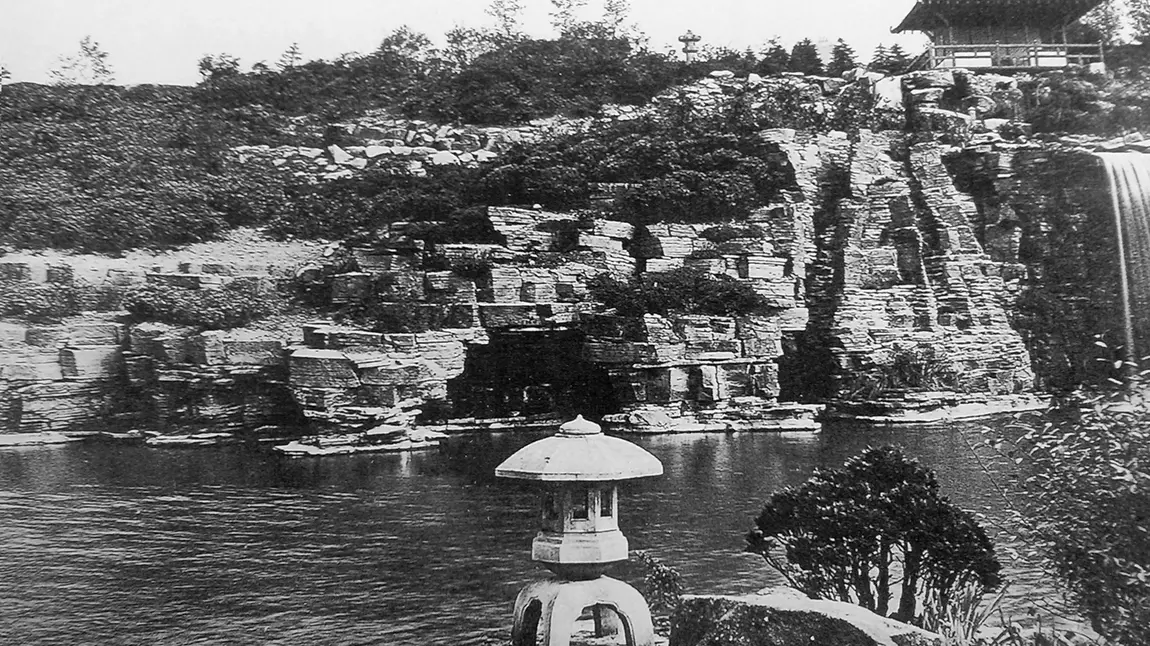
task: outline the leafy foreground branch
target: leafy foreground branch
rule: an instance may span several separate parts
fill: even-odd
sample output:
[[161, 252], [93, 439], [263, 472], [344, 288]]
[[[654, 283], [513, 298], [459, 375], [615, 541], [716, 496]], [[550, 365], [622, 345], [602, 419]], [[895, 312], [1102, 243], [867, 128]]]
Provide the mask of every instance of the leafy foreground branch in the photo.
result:
[[989, 441], [1019, 469], [1009, 483], [1011, 495], [1019, 501], [1015, 513], [1020, 542], [1034, 546], [1096, 632], [1117, 644], [1132, 646], [1150, 643], [1150, 405], [1145, 374], [1134, 383], [1133, 395], [1118, 402], [1096, 399], [1082, 409], [1031, 428], [1013, 441], [998, 434]]

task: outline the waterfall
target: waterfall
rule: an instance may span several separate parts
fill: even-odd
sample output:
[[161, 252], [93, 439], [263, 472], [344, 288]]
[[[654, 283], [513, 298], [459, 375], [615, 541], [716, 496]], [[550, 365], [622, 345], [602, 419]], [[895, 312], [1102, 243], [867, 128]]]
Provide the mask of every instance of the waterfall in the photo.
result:
[[1138, 358], [1135, 342], [1135, 323], [1150, 318], [1150, 234], [1150, 155], [1138, 153], [1099, 153], [1108, 177], [1109, 187], [1115, 221], [1115, 229], [1119, 252], [1120, 283], [1125, 333], [1125, 358], [1134, 363]]

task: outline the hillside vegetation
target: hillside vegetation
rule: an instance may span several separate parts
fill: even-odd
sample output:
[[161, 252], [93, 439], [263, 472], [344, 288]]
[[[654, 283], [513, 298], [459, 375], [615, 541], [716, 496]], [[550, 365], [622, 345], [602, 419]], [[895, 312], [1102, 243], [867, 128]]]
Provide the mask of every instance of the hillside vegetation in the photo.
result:
[[[775, 44], [762, 54], [710, 50], [691, 65], [646, 49], [612, 31], [570, 29], [561, 38], [546, 40], [484, 32], [455, 32], [445, 49], [435, 49], [424, 36], [402, 29], [387, 37], [374, 53], [303, 63], [293, 51], [275, 69], [260, 63], [244, 73], [235, 58], [222, 54], [199, 61], [204, 80], [196, 87], [14, 84], [0, 91], [0, 245], [10, 248], [59, 248], [117, 254], [131, 248], [170, 246], [211, 239], [233, 226], [262, 226], [272, 235], [334, 238], [369, 232], [384, 223], [403, 219], [441, 223], [423, 228], [427, 237], [444, 241], [490, 241], [490, 227], [482, 225], [482, 206], [537, 203], [559, 209], [587, 208], [592, 182], [630, 183], [611, 215], [637, 223], [655, 219], [708, 221], [741, 217], [763, 202], [786, 180], [770, 169], [755, 133], [766, 126], [843, 130], [872, 126], [865, 97], [849, 98], [856, 104], [840, 115], [810, 112], [808, 98], [784, 91], [753, 112], [738, 101], [722, 118], [693, 119], [689, 97], [659, 116], [599, 126], [530, 147], [521, 146], [481, 169], [434, 169], [425, 177], [408, 177], [386, 167], [349, 179], [318, 184], [268, 167], [236, 164], [230, 149], [238, 145], [323, 146], [340, 141], [331, 123], [365, 114], [385, 114], [434, 122], [508, 125], [548, 116], [586, 117], [599, 114], [604, 104], [643, 105], [659, 94], [723, 68], [741, 74], [823, 70], [822, 63], [801, 41], [790, 54]], [[1140, 125], [1148, 113], [1141, 73], [1128, 70], [1112, 80], [1061, 72], [1020, 81], [1018, 96], [1003, 97], [1004, 116], [1033, 123], [1037, 131], [1119, 132]], [[897, 62], [883, 51], [870, 67], [892, 72], [909, 61], [900, 51]], [[856, 64], [848, 46], [840, 42], [832, 65], [834, 73]]]

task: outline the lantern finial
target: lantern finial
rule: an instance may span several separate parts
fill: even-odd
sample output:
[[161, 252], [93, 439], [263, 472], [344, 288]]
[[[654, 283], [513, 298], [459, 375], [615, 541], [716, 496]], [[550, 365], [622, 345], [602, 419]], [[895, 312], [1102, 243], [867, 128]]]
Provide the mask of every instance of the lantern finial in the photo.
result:
[[560, 426], [559, 433], [566, 435], [587, 435], [602, 434], [601, 426], [593, 422], [586, 420], [582, 415], [578, 415], [576, 418]]

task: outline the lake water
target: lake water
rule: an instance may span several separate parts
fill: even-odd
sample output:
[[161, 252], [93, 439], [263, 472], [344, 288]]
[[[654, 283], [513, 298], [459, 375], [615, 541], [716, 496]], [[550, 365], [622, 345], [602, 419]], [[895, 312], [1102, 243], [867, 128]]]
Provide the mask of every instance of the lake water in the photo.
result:
[[[507, 638], [513, 599], [524, 583], [547, 574], [528, 559], [537, 503], [530, 486], [493, 478], [494, 466], [538, 434], [498, 434], [455, 438], [441, 451], [289, 460], [265, 451], [237, 447], [214, 449], [156, 449], [139, 446], [71, 445], [0, 450], [0, 644], [404, 644], [489, 644]], [[805, 480], [816, 466], [836, 466], [868, 445], [896, 443], [937, 471], [945, 492], [964, 508], [987, 513], [992, 532], [1002, 501], [968, 446], [978, 441], [977, 424], [957, 424], [944, 427], [888, 428], [832, 426], [817, 434], [706, 434], [631, 438], [663, 460], [665, 475], [621, 487], [621, 524], [634, 549], [646, 549], [680, 571], [692, 593], [747, 593], [779, 581], [757, 556], [742, 554], [743, 538], [766, 498], [777, 488]], [[1026, 595], [1050, 597], [1036, 569], [1011, 562], [1002, 554], [1012, 585], [1009, 608], [1024, 612]], [[615, 575], [638, 584], [642, 572], [624, 565]]]

